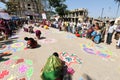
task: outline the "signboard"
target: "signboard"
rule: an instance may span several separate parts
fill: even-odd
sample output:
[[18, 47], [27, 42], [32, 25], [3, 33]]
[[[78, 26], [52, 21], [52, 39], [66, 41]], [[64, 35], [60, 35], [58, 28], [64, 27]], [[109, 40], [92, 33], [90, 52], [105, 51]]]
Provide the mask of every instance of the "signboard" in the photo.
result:
[[46, 14], [44, 13], [42, 13], [42, 19], [47, 19]]

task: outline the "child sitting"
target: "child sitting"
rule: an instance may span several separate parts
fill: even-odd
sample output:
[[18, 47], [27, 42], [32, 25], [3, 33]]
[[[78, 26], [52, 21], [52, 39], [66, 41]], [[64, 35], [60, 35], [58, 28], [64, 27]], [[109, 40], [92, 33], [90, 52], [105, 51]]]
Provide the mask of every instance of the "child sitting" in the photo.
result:
[[28, 41], [27, 42], [27, 48], [36, 48], [38, 46], [37, 41], [36, 41], [32, 38], [25, 37], [24, 40]]
[[78, 37], [80, 37], [80, 35], [78, 29], [76, 29], [75, 35]]

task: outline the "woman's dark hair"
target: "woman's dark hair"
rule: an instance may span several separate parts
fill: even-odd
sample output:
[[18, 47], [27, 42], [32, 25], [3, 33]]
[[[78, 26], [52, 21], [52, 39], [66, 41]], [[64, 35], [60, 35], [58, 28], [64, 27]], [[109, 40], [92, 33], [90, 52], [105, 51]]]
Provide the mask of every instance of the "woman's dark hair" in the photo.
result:
[[26, 41], [30, 39], [27, 37], [25, 37], [24, 40], [26, 40]]
[[110, 24], [111, 26], [114, 25], [114, 21], [111, 21]]
[[30, 39], [33, 43], [35, 40], [33, 38], [29, 38], [29, 41]]
[[54, 52], [53, 55], [57, 57], [59, 57], [58, 53], [56, 52]]

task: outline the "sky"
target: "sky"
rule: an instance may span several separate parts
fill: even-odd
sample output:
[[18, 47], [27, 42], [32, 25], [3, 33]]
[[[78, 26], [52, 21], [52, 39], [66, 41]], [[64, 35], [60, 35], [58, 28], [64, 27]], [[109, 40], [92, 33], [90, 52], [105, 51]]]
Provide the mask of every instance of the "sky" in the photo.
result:
[[0, 2], [0, 7], [3, 8], [7, 8], [4, 6], [6, 5]]
[[[114, 2], [114, 0], [66, 0], [65, 4], [67, 4], [68, 8], [68, 10], [78, 9], [79, 8], [86, 8], [88, 11], [88, 15], [91, 17], [97, 18], [97, 17], [101, 16], [102, 10], [104, 8], [102, 17], [116, 17], [117, 9], [117, 4], [118, 3]], [[1, 3], [0, 2], [0, 7], [5, 8], [5, 5]], [[118, 16], [120, 16], [120, 12], [119, 10]]]
[[[117, 3], [113, 1], [115, 0], [66, 0], [66, 3], [68, 7], [68, 10], [71, 10], [80, 8], [84, 8], [88, 9], [89, 15], [90, 16], [96, 18], [100, 16], [101, 16], [102, 10], [102, 8], [104, 8], [103, 13], [103, 17], [107, 16], [108, 17], [116, 17], [117, 9]], [[120, 16], [120, 12], [119, 10], [118, 16]]]

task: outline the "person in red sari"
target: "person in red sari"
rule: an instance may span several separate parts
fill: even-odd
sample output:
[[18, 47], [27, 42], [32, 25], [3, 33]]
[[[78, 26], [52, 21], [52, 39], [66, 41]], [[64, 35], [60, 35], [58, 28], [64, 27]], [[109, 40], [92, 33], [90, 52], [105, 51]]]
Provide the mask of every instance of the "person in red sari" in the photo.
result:
[[41, 31], [40, 30], [36, 30], [36, 32], [35, 33], [37, 38], [40, 39], [41, 33]]
[[25, 37], [24, 40], [28, 41], [27, 42], [27, 48], [36, 48], [38, 45], [37, 41], [32, 38]]
[[77, 28], [75, 33], [76, 37], [80, 37], [80, 32], [79, 34], [80, 30], [79, 32]]

